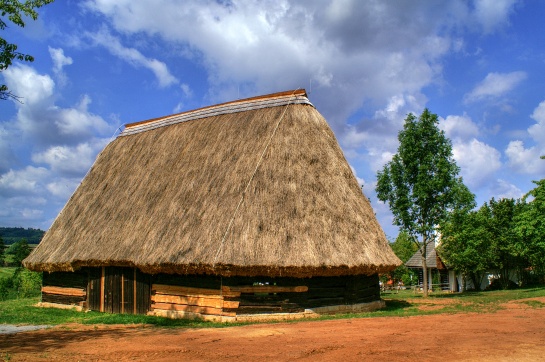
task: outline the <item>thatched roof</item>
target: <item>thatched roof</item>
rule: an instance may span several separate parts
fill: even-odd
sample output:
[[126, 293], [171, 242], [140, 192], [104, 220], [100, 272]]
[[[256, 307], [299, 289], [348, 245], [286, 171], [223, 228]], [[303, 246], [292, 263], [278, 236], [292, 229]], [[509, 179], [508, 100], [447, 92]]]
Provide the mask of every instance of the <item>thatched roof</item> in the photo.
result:
[[[443, 265], [437, 253], [434, 242], [432, 242], [427, 244], [426, 249], [426, 264], [428, 268], [442, 268]], [[422, 257], [421, 250], [417, 250], [404, 265], [410, 268], [422, 269]]]
[[228, 103], [171, 116], [127, 125], [124, 131], [102, 151], [89, 172], [37, 247], [24, 263], [27, 268], [45, 271], [70, 271], [85, 266], [133, 266], [152, 274], [163, 272], [184, 274], [203, 273], [227, 276], [234, 275], [290, 276], [297, 277], [367, 274], [389, 271], [401, 263], [390, 247], [367, 199], [363, 194], [327, 122], [308, 100], [304, 91], [292, 91]]

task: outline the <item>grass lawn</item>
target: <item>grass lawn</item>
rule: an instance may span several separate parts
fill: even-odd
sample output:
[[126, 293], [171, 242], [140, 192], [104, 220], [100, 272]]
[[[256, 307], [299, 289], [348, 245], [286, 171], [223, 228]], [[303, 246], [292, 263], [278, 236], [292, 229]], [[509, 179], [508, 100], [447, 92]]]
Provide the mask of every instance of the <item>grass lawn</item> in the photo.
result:
[[[386, 303], [386, 308], [373, 312], [324, 316], [318, 319], [362, 318], [376, 317], [408, 316], [447, 313], [466, 313], [470, 312], [483, 313], [488, 313], [496, 311], [502, 308], [502, 303], [537, 297], [545, 297], [545, 287], [513, 290], [481, 292], [451, 293], [433, 293], [426, 299], [420, 294], [415, 294], [409, 290], [387, 293], [383, 293], [382, 297]], [[123, 315], [93, 312], [81, 312], [51, 308], [41, 308], [33, 306], [38, 302], [40, 298], [27, 298], [0, 302], [0, 324], [21, 324], [52, 325], [70, 323], [93, 324], [146, 324], [164, 327], [207, 327], [230, 326], [234, 324], [224, 324], [201, 321], [177, 320], [157, 317], [137, 315]], [[534, 308], [545, 308], [545, 303], [534, 300], [521, 300], [525, 305]]]

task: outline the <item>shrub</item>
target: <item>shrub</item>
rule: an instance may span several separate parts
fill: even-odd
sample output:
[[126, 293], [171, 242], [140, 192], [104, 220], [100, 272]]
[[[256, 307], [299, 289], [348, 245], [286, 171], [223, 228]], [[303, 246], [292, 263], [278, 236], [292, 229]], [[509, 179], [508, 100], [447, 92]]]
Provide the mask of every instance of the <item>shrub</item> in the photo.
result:
[[13, 287], [13, 283], [12, 278], [7, 277], [4, 277], [0, 278], [0, 300], [4, 300], [8, 299], [10, 293], [10, 289], [14, 288]]
[[24, 298], [36, 296], [40, 295], [41, 291], [42, 279], [42, 274], [25, 269], [19, 267], [15, 272], [13, 276], [13, 287], [17, 290], [17, 294], [19, 298]]

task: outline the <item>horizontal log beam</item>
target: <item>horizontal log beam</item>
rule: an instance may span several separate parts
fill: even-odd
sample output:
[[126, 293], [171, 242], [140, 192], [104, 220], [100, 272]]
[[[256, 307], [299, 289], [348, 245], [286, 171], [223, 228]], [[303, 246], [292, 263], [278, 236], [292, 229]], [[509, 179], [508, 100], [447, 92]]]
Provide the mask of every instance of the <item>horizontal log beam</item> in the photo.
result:
[[228, 292], [251, 293], [290, 293], [295, 292], [299, 293], [308, 291], [308, 286], [283, 286], [265, 285], [263, 286], [222, 286], [222, 292]]
[[75, 288], [66, 287], [50, 286], [43, 286], [42, 289], [42, 293], [53, 294], [68, 296], [85, 297], [86, 295], [86, 291], [85, 289]]
[[219, 289], [211, 289], [190, 287], [169, 285], [157, 284], [152, 284], [152, 292], [155, 292], [157, 294], [176, 295], [183, 296], [221, 296], [236, 297], [240, 296], [240, 292], [224, 292]]
[[155, 310], [178, 311], [189, 312], [194, 313], [214, 315], [222, 315], [223, 310], [220, 308], [207, 307], [187, 305], [183, 304], [158, 303], [157, 303], [152, 303], [152, 309]]

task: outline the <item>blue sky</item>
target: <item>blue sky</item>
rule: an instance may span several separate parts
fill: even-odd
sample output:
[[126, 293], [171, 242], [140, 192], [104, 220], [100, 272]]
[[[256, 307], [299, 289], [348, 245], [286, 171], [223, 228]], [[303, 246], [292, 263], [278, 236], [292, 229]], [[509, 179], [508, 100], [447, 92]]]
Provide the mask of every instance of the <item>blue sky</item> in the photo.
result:
[[235, 99], [305, 87], [313, 104], [327, 119], [389, 238], [397, 235], [388, 206], [375, 200], [375, 175], [397, 150], [397, 135], [408, 112], [419, 115], [425, 107], [440, 117], [440, 126], [453, 142], [453, 153], [466, 184], [476, 194], [479, 205], [493, 197], [520, 197], [534, 187], [531, 181], [545, 177], [545, 162], [538, 157], [545, 153], [545, 2], [505, 0], [460, 1], [255, 1], [205, 1], [59, 0], [40, 9], [38, 21], [28, 21], [24, 30], [13, 26], [1, 33], [4, 38], [19, 45], [20, 51], [34, 55], [34, 63], [16, 63], [0, 74], [0, 83], [7, 84], [12, 92], [22, 97], [22, 103], [0, 100], [0, 226], [16, 226], [48, 229], [99, 153], [122, 125]]

